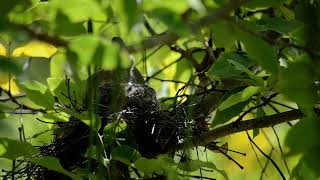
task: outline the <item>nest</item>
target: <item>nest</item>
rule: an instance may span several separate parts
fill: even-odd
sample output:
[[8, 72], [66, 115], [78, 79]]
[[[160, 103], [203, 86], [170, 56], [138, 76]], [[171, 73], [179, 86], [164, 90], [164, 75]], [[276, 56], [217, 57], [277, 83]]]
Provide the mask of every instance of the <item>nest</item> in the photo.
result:
[[[101, 117], [102, 121], [102, 127], [99, 131], [102, 135], [104, 126], [116, 120], [125, 122], [132, 133], [135, 140], [135, 146], [142, 156], [152, 158], [162, 153], [166, 153], [168, 149], [173, 149], [186, 141], [192, 136], [197, 136], [207, 129], [207, 124], [196, 122], [187, 116], [186, 108], [182, 105], [174, 105], [171, 109], [161, 110], [154, 91], [146, 85], [132, 84], [126, 90], [126, 96], [119, 92], [119, 86], [107, 84], [99, 88], [100, 102], [103, 106], [96, 106], [97, 112]], [[79, 120], [73, 117], [71, 117], [69, 122], [60, 122], [56, 127], [55, 137], [52, 143], [39, 147], [41, 153], [37, 156], [52, 156], [58, 158], [61, 164], [66, 170], [71, 171], [77, 168], [86, 168], [90, 160], [84, 156], [89, 145], [89, 137], [90, 131], [89, 127]], [[21, 171], [9, 172], [3, 177], [8, 179], [14, 172], [17, 178], [19, 176], [29, 179], [68, 179], [66, 176], [46, 169], [25, 160], [26, 166]], [[119, 174], [123, 178], [129, 178], [128, 168], [123, 163], [117, 163]], [[112, 149], [106, 149], [106, 152], [111, 152]], [[91, 171], [95, 170], [93, 165]], [[114, 107], [115, 101], [117, 105]]]

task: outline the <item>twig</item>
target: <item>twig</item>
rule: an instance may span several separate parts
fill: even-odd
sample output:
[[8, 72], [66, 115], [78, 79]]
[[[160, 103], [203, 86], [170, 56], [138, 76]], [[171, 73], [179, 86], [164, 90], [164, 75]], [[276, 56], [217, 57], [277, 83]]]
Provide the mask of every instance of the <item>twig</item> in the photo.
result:
[[259, 108], [260, 107], [266, 106], [270, 101], [271, 99], [278, 95], [278, 93], [275, 93], [273, 94], [267, 99], [262, 103], [256, 106], [250, 108], [242, 114], [241, 114], [237, 120], [236, 121], [236, 122], [241, 121], [244, 117], [245, 116], [249, 113], [255, 109]]
[[[265, 174], [266, 169], [270, 161], [269, 160], [268, 158], [267, 161], [265, 165], [262, 170], [260, 178], [260, 180], [262, 180], [263, 176], [263, 174]], [[270, 158], [274, 149], [273, 146], [269, 154], [269, 156]]]
[[262, 151], [252, 139], [247, 131], [246, 132], [247, 136], [249, 139], [260, 152], [269, 160], [270, 160], [270, 161], [274, 166], [277, 170], [282, 178], [283, 179], [285, 180], [286, 179], [282, 172], [278, 166], [273, 160], [273, 159]]

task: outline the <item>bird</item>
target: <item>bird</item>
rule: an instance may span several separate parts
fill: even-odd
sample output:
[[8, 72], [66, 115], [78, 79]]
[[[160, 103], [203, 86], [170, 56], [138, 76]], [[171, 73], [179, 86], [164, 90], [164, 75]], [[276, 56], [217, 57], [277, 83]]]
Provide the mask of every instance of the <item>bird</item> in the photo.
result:
[[[131, 62], [131, 66], [129, 72], [129, 77], [126, 90], [127, 92], [127, 107], [129, 111], [149, 112], [156, 111], [160, 110], [160, 104], [158, 100], [157, 101], [156, 93], [153, 88], [149, 87], [138, 69], [136, 68], [133, 56], [130, 58]], [[119, 37], [113, 37], [111, 41], [117, 43], [120, 47], [125, 49], [127, 47], [126, 46], [123, 40]]]

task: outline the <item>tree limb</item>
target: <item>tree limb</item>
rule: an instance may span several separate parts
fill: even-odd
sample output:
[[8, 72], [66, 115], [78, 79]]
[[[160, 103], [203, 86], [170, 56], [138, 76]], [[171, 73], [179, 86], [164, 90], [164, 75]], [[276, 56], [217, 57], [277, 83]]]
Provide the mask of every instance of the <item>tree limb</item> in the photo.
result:
[[[237, 121], [231, 123], [217, 128], [204, 133], [198, 137], [193, 137], [195, 138], [191, 141], [195, 143], [193, 144], [184, 144], [177, 148], [179, 149], [183, 149], [192, 147], [197, 146], [203, 146], [216, 140], [223, 137], [240, 132], [241, 132], [258, 128], [261, 128], [270, 127], [281, 123], [299, 119], [305, 116], [302, 112], [301, 110], [297, 109], [289, 111], [276, 114], [272, 115], [248, 120], [239, 122], [235, 122]], [[315, 114], [316, 112], [319, 116], [320, 114], [320, 109], [315, 109]], [[169, 149], [168, 152], [174, 151], [173, 150], [173, 149]]]

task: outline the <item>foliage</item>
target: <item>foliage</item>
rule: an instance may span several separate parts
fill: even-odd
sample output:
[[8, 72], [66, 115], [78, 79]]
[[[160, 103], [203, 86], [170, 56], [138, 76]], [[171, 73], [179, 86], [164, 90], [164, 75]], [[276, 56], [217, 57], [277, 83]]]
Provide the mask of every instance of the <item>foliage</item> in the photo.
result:
[[[230, 159], [242, 169], [242, 165], [231, 155], [234, 151], [228, 148], [228, 143], [220, 145], [224, 137], [239, 132], [253, 131], [253, 140], [249, 137], [249, 143], [262, 153], [266, 161], [264, 168], [258, 158], [263, 178], [269, 162], [274, 167], [278, 178], [310, 179], [319, 177], [319, 129], [319, 95], [320, 41], [317, 35], [320, 29], [320, 2], [297, 0], [266, 1], [258, 0], [178, 0], [174, 2], [166, 0], [29, 0], [1, 0], [0, 5], [0, 129], [18, 128], [19, 132], [2, 133], [0, 140], [0, 157], [11, 160], [12, 164], [2, 175], [4, 179], [28, 177], [33, 178], [109, 179], [146, 178], [166, 178], [171, 179], [186, 178], [211, 179], [217, 174], [226, 179], [230, 176], [225, 169], [199, 155], [201, 147], [205, 153], [212, 151], [211, 157], [222, 155]], [[268, 154], [255, 141], [264, 130], [271, 126], [279, 147], [273, 147]], [[284, 143], [280, 142], [275, 125], [286, 122], [291, 126]], [[280, 157], [275, 162], [271, 156], [275, 149]], [[298, 160], [288, 165], [286, 160], [298, 156]], [[27, 127], [27, 120], [41, 124]], [[205, 176], [204, 171], [217, 173]], [[278, 166], [280, 159], [285, 165]], [[297, 123], [288, 122], [299, 119]]]

